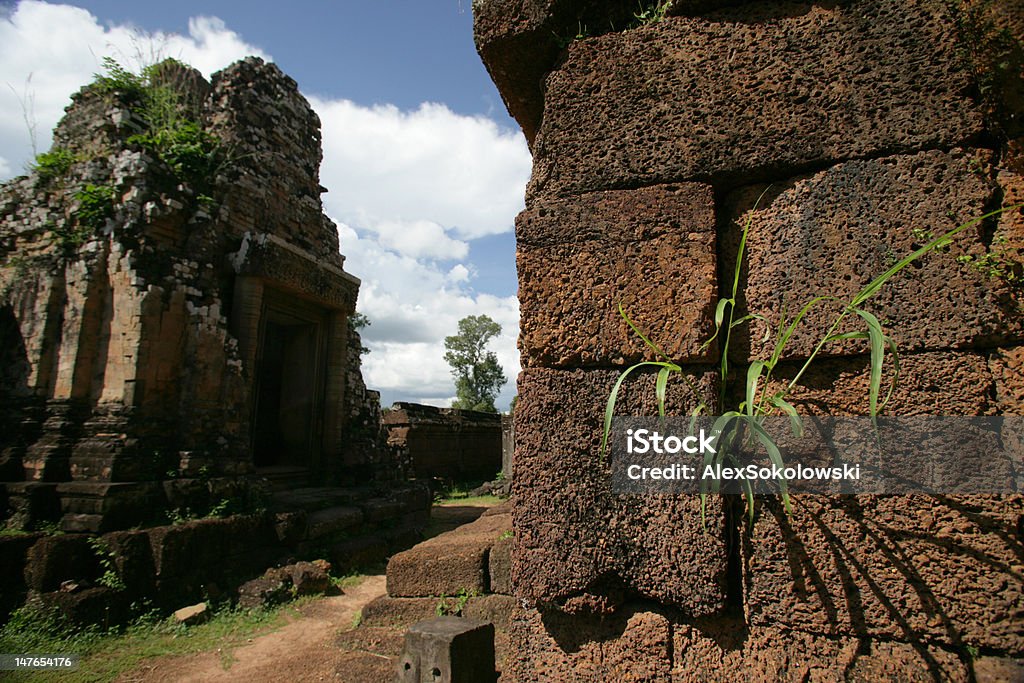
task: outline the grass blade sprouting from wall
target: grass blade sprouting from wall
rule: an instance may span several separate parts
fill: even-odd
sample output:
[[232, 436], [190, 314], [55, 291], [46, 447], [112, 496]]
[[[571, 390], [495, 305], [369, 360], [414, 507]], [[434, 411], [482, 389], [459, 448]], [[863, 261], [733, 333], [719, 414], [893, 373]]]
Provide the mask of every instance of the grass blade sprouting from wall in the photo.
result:
[[[758, 197], [744, 225], [737, 251], [730, 295], [719, 299], [715, 309], [713, 335], [699, 347], [702, 352], [720, 340], [719, 389], [719, 409], [723, 411], [712, 427], [717, 453], [705, 453], [703, 469], [731, 460], [739, 427], [746, 426], [772, 462], [782, 467], [782, 456], [775, 440], [764, 427], [765, 419], [777, 412], [789, 416], [793, 435], [802, 436], [803, 424], [800, 415], [787, 399], [826, 344], [851, 340], [868, 340], [870, 356], [869, 413], [874, 421], [891, 399], [898, 385], [900, 367], [898, 350], [894, 340], [885, 333], [877, 317], [862, 307], [893, 277], [926, 254], [946, 246], [959, 234], [999, 214], [1024, 207], [1020, 204], [991, 211], [955, 227], [907, 255], [872, 280], [845, 303], [793, 377], [781, 390], [770, 391], [770, 379], [794, 333], [813, 308], [825, 302], [841, 303], [840, 299], [831, 295], [816, 296], [807, 301], [792, 320], [787, 322], [784, 307], [779, 321], [775, 343], [768, 360], [753, 360], [747, 371], [744, 398], [736, 410], [725, 410], [729, 350], [732, 329], [755, 319], [766, 323], [765, 342], [771, 337], [771, 325], [764, 316], [752, 313], [734, 318], [744, 255], [754, 213], [770, 186]], [[618, 308], [620, 316], [660, 360], [635, 363], [619, 375], [606, 403], [601, 458], [605, 456], [616, 404], [625, 379], [638, 368], [658, 367], [655, 389], [659, 417], [664, 418], [669, 377], [674, 373], [680, 375], [699, 400], [700, 393], [681, 366], [673, 361], [629, 318], [620, 301]], [[710, 489], [701, 480], [701, 520], [705, 522], [707, 495], [719, 491], [718, 481]], [[883, 400], [881, 389], [887, 350], [893, 367], [892, 377]], [[865, 329], [839, 333], [840, 325], [852, 316], [860, 319]], [[744, 494], [750, 519], [754, 513], [754, 493], [745, 481]], [[791, 511], [791, 502], [786, 485], [782, 480], [778, 489], [786, 511]], [[698, 415], [708, 407], [701, 401], [691, 413], [691, 432]]]

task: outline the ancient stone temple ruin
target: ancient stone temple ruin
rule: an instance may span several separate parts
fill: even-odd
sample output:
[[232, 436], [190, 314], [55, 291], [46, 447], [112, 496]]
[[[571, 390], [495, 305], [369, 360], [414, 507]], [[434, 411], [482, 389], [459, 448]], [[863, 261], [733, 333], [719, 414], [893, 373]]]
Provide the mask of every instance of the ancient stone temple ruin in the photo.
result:
[[[623, 365], [656, 358], [616, 312], [619, 302], [690, 379], [669, 384], [670, 411], [685, 416], [700, 401], [719, 412], [719, 345], [702, 346], [713, 334], [717, 298], [730, 295], [739, 226], [752, 224], [737, 307], [773, 320], [819, 293], [847, 300], [874, 276], [930, 238], [988, 211], [1024, 202], [1023, 8], [1020, 2], [881, 0], [810, 2], [690, 1], [644, 3], [561, 0], [482, 0], [474, 3], [477, 49], [531, 145], [535, 165], [517, 230], [522, 365], [517, 408], [510, 591], [517, 597], [501, 681], [882, 680], [1021, 680], [1024, 651], [1024, 500], [1019, 496], [799, 496], [790, 515], [772, 498], [759, 499], [752, 519], [725, 498], [710, 498], [704, 526], [697, 496], [624, 496], [611, 492], [608, 463], [600, 455], [604, 404]], [[871, 305], [902, 349], [902, 381], [889, 408], [891, 415], [1019, 415], [1024, 408], [1024, 322], [1020, 284], [1024, 218], [1017, 208], [962, 234], [948, 250], [901, 274]], [[866, 345], [833, 344], [796, 386], [795, 401], [804, 414], [866, 414], [869, 365]], [[758, 324], [730, 348], [734, 373], [728, 377], [725, 396], [741, 395], [747, 366], [771, 351]], [[637, 372], [624, 385], [617, 412], [627, 415], [655, 415], [655, 374]], [[807, 320], [808, 333], [794, 337], [774, 377], [790, 380], [810, 353], [823, 319]]]
[[350, 483], [397, 476], [376, 447], [379, 413], [376, 395], [364, 387], [358, 365], [360, 343], [347, 319], [354, 312], [359, 280], [345, 271], [335, 226], [322, 212], [318, 174], [321, 157], [319, 120], [292, 81], [275, 66], [251, 57], [220, 72], [208, 84], [199, 73], [171, 61], [158, 67], [151, 79], [175, 89], [172, 115], [185, 121], [161, 139], [142, 113], [138, 82], [102, 79], [77, 93], [54, 134], [53, 149], [29, 175], [8, 182], [0, 192], [0, 482], [16, 525], [58, 522], [63, 529], [99, 531], [145, 523], [167, 508], [199, 508], [221, 499], [246, 499], [255, 475], [296, 483]]

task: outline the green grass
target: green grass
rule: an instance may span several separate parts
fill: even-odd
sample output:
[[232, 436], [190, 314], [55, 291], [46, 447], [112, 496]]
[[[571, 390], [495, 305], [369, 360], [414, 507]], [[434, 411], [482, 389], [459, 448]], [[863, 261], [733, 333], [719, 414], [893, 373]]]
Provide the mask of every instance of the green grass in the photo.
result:
[[[255, 637], [275, 631], [287, 624], [300, 608], [316, 600], [320, 596], [310, 596], [265, 610], [243, 610], [225, 607], [218, 609], [206, 623], [188, 627], [151, 616], [142, 618], [123, 630], [73, 629], [56, 613], [44, 614], [25, 609], [18, 610], [0, 631], [0, 652], [10, 653], [61, 654], [76, 654], [81, 657], [78, 669], [72, 672], [27, 672], [5, 680], [26, 681], [56, 681], [78, 683], [111, 681], [149, 659], [219, 650], [226, 669], [234, 659], [233, 651]], [[366, 576], [353, 577], [351, 585], [355, 585]]]
[[[757, 314], [736, 315], [743, 261], [751, 222], [766, 189], [754, 204], [742, 232], [738, 248], [730, 295], [719, 300], [716, 307], [714, 334], [701, 346], [704, 351], [717, 339], [720, 345], [719, 386], [718, 404], [721, 411], [712, 428], [717, 452], [706, 454], [702, 467], [734, 461], [741, 427], [748, 427], [747, 446], [758, 444], [764, 448], [773, 464], [783, 468], [782, 457], [774, 438], [764, 427], [766, 418], [773, 415], [788, 415], [795, 436], [803, 431], [802, 419], [787, 399], [826, 344], [850, 340], [866, 340], [870, 351], [869, 413], [873, 420], [883, 410], [895, 391], [899, 377], [899, 353], [894, 341], [885, 333], [880, 322], [864, 306], [889, 280], [911, 264], [934, 251], [945, 251], [954, 237], [989, 218], [1024, 205], [1013, 206], [990, 212], [964, 223], [935, 238], [930, 230], [915, 227], [912, 232], [915, 238], [928, 242], [897, 261], [863, 287], [854, 297], [845, 302], [831, 296], [815, 296], [807, 300], [792, 319], [787, 319], [785, 308], [776, 324]], [[730, 376], [729, 350], [733, 329], [747, 324], [755, 318], [769, 326], [767, 339], [771, 338], [774, 326], [775, 345], [768, 359], [752, 360], [746, 371], [744, 398], [731, 409], [727, 407], [727, 387]], [[668, 380], [671, 374], [679, 374], [697, 398], [701, 394], [680, 365], [672, 361], [629, 317], [620, 302], [618, 309], [622, 318], [660, 360], [635, 363], [620, 374], [608, 398], [605, 410], [601, 457], [605, 455], [617, 398], [625, 378], [638, 369], [658, 369], [655, 391], [659, 415], [664, 418]], [[813, 308], [827, 303], [841, 307], [829, 327], [820, 331], [819, 340], [792, 379], [780, 389], [770, 390], [770, 378], [794, 332]], [[892, 378], [883, 398], [882, 376], [887, 352], [893, 367]], [[754, 496], [751, 482], [743, 480], [748, 516], [753, 520]], [[709, 487], [701, 481], [701, 515], [703, 521], [708, 493], [717, 493], [716, 482]], [[792, 509], [785, 480], [779, 480], [779, 492], [787, 513]], [[863, 329], [839, 333], [840, 326], [847, 320], [860, 322]], [[701, 400], [691, 414], [694, 418], [709, 408]], [[795, 295], [791, 292], [785, 292], [787, 299]]]
[[463, 497], [453, 496], [435, 502], [435, 505], [444, 506], [492, 506], [502, 503], [505, 499], [492, 495], [488, 495], [471, 497], [467, 495]]

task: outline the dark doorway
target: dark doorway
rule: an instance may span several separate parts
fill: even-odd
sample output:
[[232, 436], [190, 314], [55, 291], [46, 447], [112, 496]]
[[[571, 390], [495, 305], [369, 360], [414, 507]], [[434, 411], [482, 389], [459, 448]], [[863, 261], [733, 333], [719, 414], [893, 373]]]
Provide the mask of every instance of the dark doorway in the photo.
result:
[[320, 417], [323, 379], [322, 364], [323, 314], [315, 310], [292, 309], [286, 312], [275, 306], [264, 308], [258, 353], [253, 437], [254, 464], [259, 467], [311, 467], [315, 465], [321, 431]]

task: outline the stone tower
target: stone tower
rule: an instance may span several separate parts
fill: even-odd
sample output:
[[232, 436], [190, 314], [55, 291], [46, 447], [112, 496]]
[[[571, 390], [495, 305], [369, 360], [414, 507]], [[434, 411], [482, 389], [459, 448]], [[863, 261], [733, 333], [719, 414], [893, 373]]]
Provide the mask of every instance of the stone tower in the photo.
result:
[[158, 138], [138, 82], [98, 82], [77, 92], [56, 130], [49, 162], [0, 188], [0, 347], [4, 356], [0, 389], [0, 480], [18, 524], [60, 519], [63, 529], [97, 531], [145, 523], [164, 509], [246, 495], [255, 476], [338, 482], [386, 472], [372, 446], [378, 410], [375, 393], [366, 391], [358, 367], [358, 341], [347, 322], [355, 307], [359, 280], [344, 271], [335, 226], [322, 212], [318, 174], [321, 153], [319, 120], [297, 88], [276, 66], [252, 57], [218, 72], [208, 84], [199, 73], [171, 61], [154, 68], [149, 84], [166, 84], [176, 92], [173, 116], [182, 118], [167, 139]]

